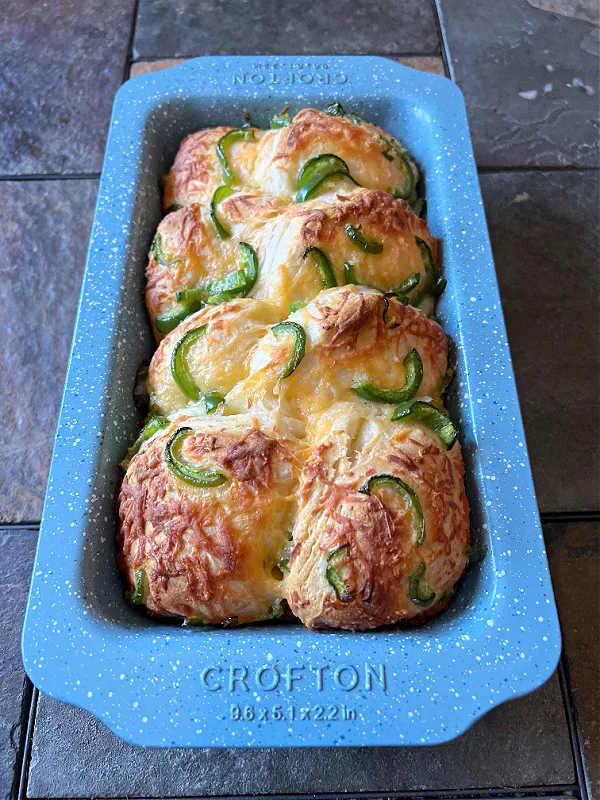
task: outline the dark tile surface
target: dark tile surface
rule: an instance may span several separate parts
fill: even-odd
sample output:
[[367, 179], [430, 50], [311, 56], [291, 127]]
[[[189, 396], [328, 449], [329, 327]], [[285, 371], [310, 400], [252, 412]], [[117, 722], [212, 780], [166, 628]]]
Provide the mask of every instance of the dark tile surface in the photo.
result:
[[[457, 741], [437, 748], [415, 748], [228, 751], [144, 750], [125, 744], [86, 712], [40, 696], [27, 794], [35, 798], [212, 796], [301, 792], [385, 792], [569, 784], [576, 779], [557, 677], [537, 692], [494, 711]], [[541, 511], [600, 510], [598, 486], [597, 299], [597, 175], [577, 173], [512, 173], [481, 176]], [[44, 182], [0, 183], [0, 281], [1, 374], [0, 523], [39, 519], [96, 191], [95, 181]], [[597, 161], [598, 68], [592, 24], [580, 15], [595, 4], [587, 0], [439, 0], [455, 78], [465, 93], [478, 163], [486, 167], [596, 165]], [[134, 0], [35, 0], [26, 3], [10, 0], [0, 22], [3, 46], [0, 91], [0, 175], [99, 172], [113, 97], [124, 73]], [[150, 59], [209, 54], [372, 53], [391, 56], [439, 53], [436, 25], [430, 0], [376, 0], [366, 3], [338, 0], [308, 4], [301, 12], [291, 0], [140, 0], [133, 57]], [[554, 524], [544, 526], [577, 711], [594, 795], [600, 796], [600, 697], [598, 690], [600, 587], [598, 523]], [[35, 531], [0, 529], [0, 797], [8, 797], [14, 779], [22, 713], [24, 679], [19, 639], [36, 540]], [[422, 69], [440, 70], [440, 58], [420, 58]]]
[[495, 709], [462, 737], [443, 746], [416, 748], [344, 748], [237, 750], [159, 750], [135, 748], [118, 739], [88, 713], [40, 696], [33, 742], [28, 791], [31, 797], [147, 797], [149, 792], [158, 797], [239, 795], [271, 793], [354, 792], [507, 786], [572, 783], [574, 779], [573, 764], [559, 685], [556, 676], [534, 694]]
[[600, 521], [579, 523], [547, 524], [544, 529], [555, 593], [558, 605], [576, 709], [587, 762], [588, 771], [593, 797], [600, 797], [600, 695], [598, 687], [600, 675]]
[[0, 302], [0, 375], [0, 406], [2, 413], [0, 438], [0, 522], [36, 521], [40, 519], [48, 469], [83, 270], [97, 186], [96, 181], [74, 181], [0, 182], [0, 272], [2, 283]]
[[25, 677], [21, 662], [20, 635], [38, 534], [35, 530], [10, 530], [0, 528], [0, 756], [0, 797], [5, 798], [9, 796], [15, 773], [21, 732], [21, 714]]
[[407, 53], [431, 54], [439, 52], [438, 33], [430, 0], [371, 0], [367, 3], [358, 3], [353, 0], [321, 0], [303, 5], [300, 13], [296, 0], [140, 0], [133, 52], [135, 58], [147, 58], [230, 54], [295, 54], [364, 54], [395, 55]]
[[[522, 165], [598, 165], [598, 58], [592, 45], [595, 29], [586, 19], [564, 15], [570, 13], [582, 14], [586, 7], [593, 16], [598, 7], [594, 0], [575, 3], [568, 0], [438, 0], [453, 75], [465, 95], [476, 156], [479, 165], [493, 166]], [[549, 7], [560, 10], [561, 14], [543, 10]]]
[[2, 70], [0, 81], [0, 174], [82, 173], [100, 171], [113, 97], [123, 78], [135, 0], [27, 0], [7, 0], [0, 15], [0, 40], [2, 44]]
[[544, 512], [599, 510], [599, 436], [598, 349], [599, 317], [598, 256], [598, 174], [594, 172], [512, 172], [504, 174], [487, 174], [480, 177], [501, 292], [540, 510]]

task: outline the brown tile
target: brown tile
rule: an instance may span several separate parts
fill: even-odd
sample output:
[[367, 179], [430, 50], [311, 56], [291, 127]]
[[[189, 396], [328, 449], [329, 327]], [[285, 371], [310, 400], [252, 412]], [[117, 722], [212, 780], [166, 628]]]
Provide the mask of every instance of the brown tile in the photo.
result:
[[0, 182], [0, 271], [3, 287], [0, 302], [0, 375], [0, 407], [3, 413], [0, 434], [0, 523], [40, 520], [46, 481], [83, 270], [97, 187], [95, 180], [69, 181], [48, 181]]
[[577, 714], [587, 762], [588, 774], [593, 797], [600, 797], [600, 522], [581, 522], [577, 523], [557, 523], [544, 525], [544, 532], [561, 623], [565, 650], [568, 662]]
[[433, 73], [442, 76], [446, 76], [444, 64], [442, 58], [435, 56], [417, 56], [415, 57], [402, 57], [392, 59], [404, 65], [420, 71]]
[[182, 58], [173, 58], [171, 59], [162, 59], [154, 61], [141, 61], [133, 63], [130, 70], [130, 78], [134, 78], [142, 75], [161, 71], [189, 60]]

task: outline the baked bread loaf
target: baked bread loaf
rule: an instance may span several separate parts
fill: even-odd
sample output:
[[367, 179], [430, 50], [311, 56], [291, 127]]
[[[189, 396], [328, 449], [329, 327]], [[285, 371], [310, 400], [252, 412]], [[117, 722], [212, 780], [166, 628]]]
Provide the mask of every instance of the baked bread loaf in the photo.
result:
[[186, 137], [166, 181], [163, 203], [166, 213], [153, 240], [147, 270], [146, 303], [158, 346], [147, 373], [151, 415], [123, 463], [126, 472], [119, 495], [118, 565], [127, 579], [129, 600], [155, 614], [182, 618], [189, 624], [243, 624], [292, 614], [309, 627], [363, 630], [405, 621], [420, 623], [445, 608], [467, 565], [470, 537], [461, 452], [456, 430], [442, 403], [449, 376], [447, 336], [431, 315], [445, 283], [438, 270], [439, 247], [419, 213], [424, 201], [417, 196], [418, 168], [394, 137], [333, 105], [324, 112], [309, 109], [275, 118], [273, 130], [216, 128]]

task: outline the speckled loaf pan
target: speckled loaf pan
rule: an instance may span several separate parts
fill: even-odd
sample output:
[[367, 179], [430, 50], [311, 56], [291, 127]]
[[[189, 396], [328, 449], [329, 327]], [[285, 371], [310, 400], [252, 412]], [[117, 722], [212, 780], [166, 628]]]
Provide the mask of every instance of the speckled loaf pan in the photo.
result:
[[[120, 736], [137, 745], [212, 747], [435, 744], [454, 738], [493, 706], [534, 689], [548, 679], [558, 662], [560, 637], [496, 280], [461, 92], [450, 81], [378, 58], [349, 57], [200, 58], [171, 69], [131, 80], [120, 89], [115, 103], [78, 318], [54, 452], [23, 636], [24, 664], [32, 680], [44, 693], [91, 711]], [[312, 632], [299, 625], [280, 623], [240, 628], [183, 628], [151, 620], [126, 604], [115, 562], [115, 494], [120, 480], [119, 463], [141, 423], [131, 397], [137, 364], [153, 352], [153, 342], [143, 303], [144, 271], [149, 244], [160, 217], [160, 176], [168, 170], [183, 136], [205, 126], [238, 125], [246, 112], [259, 127], [289, 102], [293, 113], [304, 106], [322, 107], [335, 100], [398, 137], [416, 158], [423, 172], [432, 234], [442, 240], [442, 269], [449, 283], [437, 311], [452, 341], [458, 372], [448, 403], [462, 434], [474, 540], [488, 549], [485, 558], [469, 571], [450, 610], [422, 628], [361, 633]]]

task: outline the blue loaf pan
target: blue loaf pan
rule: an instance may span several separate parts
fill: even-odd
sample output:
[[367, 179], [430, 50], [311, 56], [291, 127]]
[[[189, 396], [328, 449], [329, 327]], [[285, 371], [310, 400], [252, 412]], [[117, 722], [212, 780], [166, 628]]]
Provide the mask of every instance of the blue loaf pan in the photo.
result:
[[[91, 711], [119, 736], [137, 745], [207, 747], [436, 744], [456, 737], [492, 707], [538, 688], [555, 670], [560, 650], [560, 636], [499, 296], [462, 96], [450, 81], [375, 57], [221, 57], [195, 59], [166, 71], [130, 80], [120, 89], [115, 102], [74, 340], [55, 445], [23, 636], [23, 660], [30, 678], [44, 693]], [[474, 539], [487, 555], [467, 573], [452, 608], [422, 628], [361, 633], [312, 632], [297, 624], [271, 624], [232, 629], [187, 629], [148, 618], [126, 604], [115, 562], [115, 495], [120, 481], [119, 462], [141, 425], [131, 397], [137, 364], [154, 350], [143, 302], [144, 272], [148, 248], [160, 217], [160, 178], [169, 168], [183, 136], [200, 128], [222, 124], [239, 125], [246, 112], [261, 127], [287, 103], [294, 112], [305, 106], [323, 107], [334, 100], [394, 134], [408, 147], [422, 168], [432, 233], [442, 241], [443, 270], [449, 284], [437, 311], [452, 341], [457, 370], [449, 407], [461, 430]]]

